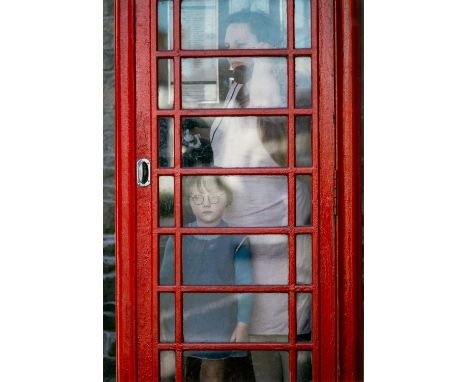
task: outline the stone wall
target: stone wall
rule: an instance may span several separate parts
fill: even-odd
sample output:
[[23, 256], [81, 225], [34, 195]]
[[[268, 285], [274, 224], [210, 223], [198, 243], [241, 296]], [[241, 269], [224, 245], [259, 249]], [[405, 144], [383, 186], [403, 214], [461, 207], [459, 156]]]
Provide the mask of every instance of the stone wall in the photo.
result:
[[103, 271], [104, 275], [103, 284], [103, 370], [104, 382], [115, 381], [115, 293], [115, 241], [114, 212], [115, 202], [114, 193], [115, 189], [114, 180], [115, 159], [114, 150], [114, 34], [114, 0], [103, 0], [103, 21], [103, 123], [103, 208]]

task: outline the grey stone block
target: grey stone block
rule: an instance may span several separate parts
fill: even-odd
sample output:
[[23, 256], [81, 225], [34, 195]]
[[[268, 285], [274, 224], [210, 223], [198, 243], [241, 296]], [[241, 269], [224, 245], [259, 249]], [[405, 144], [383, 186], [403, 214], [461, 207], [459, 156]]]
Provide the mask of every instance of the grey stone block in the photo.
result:
[[112, 72], [104, 72], [103, 75], [103, 106], [108, 109], [112, 109], [114, 106], [114, 73]]
[[115, 169], [113, 168], [108, 168], [104, 167], [103, 170], [103, 185], [106, 186], [114, 186], [115, 184], [115, 179], [114, 177], [115, 173]]
[[103, 312], [107, 312], [110, 313], [115, 314], [115, 302], [108, 302], [103, 304]]
[[112, 16], [107, 16], [103, 18], [103, 45], [104, 49], [113, 49], [114, 47], [114, 17]]
[[103, 371], [104, 381], [107, 382], [115, 382], [116, 362], [115, 358], [113, 357], [104, 357], [103, 360]]
[[106, 16], [113, 16], [114, 14], [114, 1], [112, 0], [104, 0], [103, 3], [103, 15]]
[[104, 200], [111, 201], [115, 201], [115, 187], [112, 183], [112, 185], [105, 185], [103, 188], [103, 196]]
[[112, 256], [104, 256], [103, 267], [103, 271], [105, 275], [111, 274], [111, 273], [115, 272], [115, 258]]
[[115, 275], [113, 272], [112, 274], [108, 274], [104, 276], [103, 283], [103, 302], [115, 302]]
[[114, 151], [115, 144], [114, 137], [114, 130], [112, 129], [108, 129], [104, 128], [103, 135], [103, 150], [104, 154], [111, 153], [115, 152]]
[[115, 130], [114, 119], [115, 121], [115, 113], [113, 108], [109, 108], [111, 109], [104, 109], [103, 118], [103, 127], [104, 131], [109, 132], [114, 132]]
[[115, 233], [115, 214], [114, 207], [115, 209], [115, 204], [110, 202], [104, 202], [103, 207], [103, 230], [105, 234], [110, 234]]
[[105, 312], [104, 311], [103, 318], [103, 329], [106, 331], [115, 331], [115, 316], [113, 313]]
[[116, 340], [115, 332], [104, 331], [103, 334], [103, 350], [104, 356], [106, 356], [115, 357], [116, 353], [115, 354]]
[[104, 71], [113, 71], [114, 69], [114, 51], [111, 49], [104, 49], [103, 54], [103, 67]]
[[113, 154], [107, 154], [109, 155], [104, 155], [103, 163], [104, 167], [108, 167], [113, 168], [115, 167], [115, 155]]

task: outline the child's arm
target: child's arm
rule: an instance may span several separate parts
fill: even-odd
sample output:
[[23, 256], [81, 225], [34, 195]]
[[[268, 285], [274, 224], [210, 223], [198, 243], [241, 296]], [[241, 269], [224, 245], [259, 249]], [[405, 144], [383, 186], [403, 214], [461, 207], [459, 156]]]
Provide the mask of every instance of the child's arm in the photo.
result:
[[[235, 272], [235, 281], [236, 285], [248, 285], [252, 284], [252, 274], [251, 255], [247, 237], [245, 237], [235, 250], [234, 264]], [[240, 293], [238, 296], [238, 309], [237, 320], [238, 322], [231, 337], [231, 342], [247, 342], [248, 338], [248, 326], [250, 322], [252, 303], [252, 295], [249, 293]]]

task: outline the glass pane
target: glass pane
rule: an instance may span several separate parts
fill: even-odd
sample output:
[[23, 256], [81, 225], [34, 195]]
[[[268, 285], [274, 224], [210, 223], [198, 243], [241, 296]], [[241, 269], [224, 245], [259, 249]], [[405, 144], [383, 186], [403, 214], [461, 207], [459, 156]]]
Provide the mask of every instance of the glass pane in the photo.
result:
[[173, 0], [158, 0], [158, 50], [173, 50], [173, 45], [172, 43], [173, 39]]
[[223, 359], [205, 359], [203, 355], [199, 356], [196, 352], [190, 351], [184, 352], [184, 381], [203, 381], [209, 380], [208, 375], [215, 376], [217, 381], [236, 381], [249, 382], [262, 381], [269, 382], [274, 381], [289, 381], [289, 356], [287, 351], [253, 351], [249, 352], [233, 351], [228, 351], [225, 352], [231, 355]]
[[174, 119], [167, 117], [161, 117], [158, 119], [159, 135], [159, 141], [158, 146], [159, 152], [158, 159], [160, 168], [173, 167], [174, 163]]
[[287, 76], [286, 65], [287, 61], [285, 57], [231, 57], [227, 58], [192, 58], [182, 59], [182, 108], [260, 108], [275, 108], [287, 106]]
[[296, 178], [296, 226], [310, 226], [311, 224], [312, 204], [311, 197], [312, 179], [311, 175], [298, 175]]
[[296, 144], [296, 167], [309, 167], [312, 165], [311, 148], [311, 116], [298, 116], [295, 120], [295, 124], [296, 128], [295, 132]]
[[173, 59], [158, 59], [158, 109], [172, 109], [174, 104], [174, 89], [173, 66]]
[[296, 237], [296, 284], [311, 284], [312, 280], [312, 242], [310, 234], [297, 234]]
[[261, 117], [195, 117], [183, 118], [182, 149], [183, 167], [283, 167], [287, 165], [287, 116], [263, 116]]
[[182, 167], [212, 167], [213, 155], [210, 139], [210, 128], [214, 120], [214, 117], [184, 117], [182, 120], [182, 143], [181, 147], [182, 153]]
[[174, 178], [171, 176], [160, 176], [159, 179], [159, 227], [170, 227], [174, 226]]
[[[272, 176], [251, 175], [247, 176], [239, 176], [185, 176], [182, 181], [183, 201], [183, 225], [191, 227], [223, 226], [244, 227], [260, 227], [283, 226], [288, 225], [287, 216], [288, 193], [287, 188], [287, 177], [282, 175]], [[303, 197], [308, 197], [306, 192]]]
[[[263, 285], [267, 284], [274, 285], [288, 284], [288, 235], [184, 235], [182, 251], [183, 261], [183, 284], [188, 285]], [[172, 277], [174, 273], [173, 263], [164, 262], [162, 272]]]
[[[287, 309], [288, 297], [287, 293], [183, 293], [183, 316], [184, 342], [219, 342], [230, 343], [231, 339], [235, 342], [288, 342], [288, 314]], [[276, 335], [272, 336], [266, 336], [262, 334], [272, 332]]]
[[206, 0], [185, 0], [181, 3], [182, 49], [249, 49], [282, 48], [286, 47], [286, 0], [244, 0], [228, 1]]
[[311, 325], [312, 303], [312, 293], [297, 293], [296, 298], [296, 328], [297, 342], [311, 342]]
[[313, 380], [312, 373], [312, 351], [297, 351], [297, 382], [310, 382]]
[[160, 351], [160, 382], [173, 382], [175, 379], [175, 351]]
[[310, 5], [310, 0], [295, 0], [294, 8], [295, 12], [294, 16], [295, 32], [295, 48], [311, 48], [311, 28]]
[[310, 57], [299, 57], [295, 59], [295, 103], [296, 107], [301, 108], [310, 108], [312, 104], [311, 99], [311, 61]]
[[159, 319], [160, 327], [160, 342], [175, 342], [175, 321], [174, 317], [175, 307], [175, 298], [174, 293], [160, 293], [160, 314]]
[[159, 235], [159, 269], [160, 285], [174, 285], [175, 281], [174, 277], [174, 235]]

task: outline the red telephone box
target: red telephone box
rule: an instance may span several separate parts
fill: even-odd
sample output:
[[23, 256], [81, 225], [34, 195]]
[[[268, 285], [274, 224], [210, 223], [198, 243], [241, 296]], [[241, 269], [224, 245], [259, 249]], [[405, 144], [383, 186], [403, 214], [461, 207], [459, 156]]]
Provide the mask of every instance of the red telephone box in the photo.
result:
[[[174, 354], [174, 380], [182, 381], [187, 368], [187, 353], [199, 351], [275, 351], [287, 354], [287, 372], [291, 381], [298, 380], [298, 358], [305, 354], [311, 359], [310, 381], [359, 380], [363, 378], [363, 357], [361, 148], [361, 2], [350, 0], [339, 2], [329, 0], [293, 1], [196, 1], [116, 0], [116, 145], [117, 375], [119, 381], [159, 381], [163, 355]], [[195, 235], [216, 236], [283, 237], [289, 245], [279, 272], [284, 272], [285, 283], [252, 283], [235, 285], [231, 283], [211, 285], [185, 282], [190, 270], [184, 270], [186, 239]], [[281, 295], [286, 298], [287, 328], [284, 342], [246, 341], [241, 342], [189, 340], [184, 308], [191, 295], [211, 294]], [[280, 179], [276, 195], [284, 193], [284, 221], [280, 224], [273, 219], [267, 223], [207, 227], [185, 224], [190, 212], [185, 202], [185, 181], [191, 177], [218, 177], [224, 179], [259, 180], [259, 189], [268, 189], [262, 179]], [[252, 120], [258, 126], [275, 122], [285, 134], [285, 140], [274, 141], [279, 148], [284, 142], [285, 156], [273, 165], [248, 165], [241, 155], [223, 162], [221, 149], [215, 147], [214, 130], [226, 121], [237, 121], [223, 131], [225, 135]], [[277, 21], [283, 37], [278, 44], [243, 46], [225, 37], [227, 27], [244, 23], [231, 18], [246, 7]], [[275, 73], [255, 89], [252, 80], [261, 78], [266, 69], [255, 74], [255, 68], [240, 88], [249, 89], [247, 107], [227, 103], [231, 92], [236, 91], [235, 60], [264, 64]], [[298, 305], [303, 295], [310, 296], [309, 316], [311, 336], [304, 342], [298, 328]], [[162, 299], [170, 295], [173, 300], [173, 336], [167, 340], [161, 333]], [[299, 274], [298, 240], [308, 237], [310, 245], [310, 262], [304, 270], [310, 273], [310, 280], [301, 280]], [[162, 259], [167, 253], [168, 237], [173, 245], [173, 281], [163, 284], [161, 273]], [[252, 102], [257, 91], [265, 98], [273, 94], [269, 87], [278, 89], [278, 100], [265, 104]], [[196, 162], [187, 153], [198, 153], [203, 148], [212, 153]], [[305, 188], [309, 202], [299, 207], [298, 201]], [[238, 146], [244, 150], [247, 143], [240, 134]], [[215, 201], [202, 195], [202, 204]], [[244, 195], [236, 197], [245, 204], [249, 199]], [[299, 221], [305, 209], [308, 220]], [[303, 190], [298, 186], [307, 183]]]

